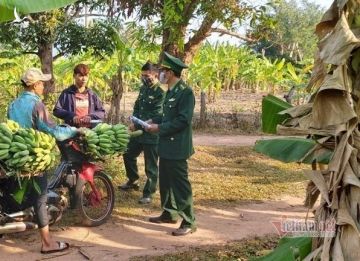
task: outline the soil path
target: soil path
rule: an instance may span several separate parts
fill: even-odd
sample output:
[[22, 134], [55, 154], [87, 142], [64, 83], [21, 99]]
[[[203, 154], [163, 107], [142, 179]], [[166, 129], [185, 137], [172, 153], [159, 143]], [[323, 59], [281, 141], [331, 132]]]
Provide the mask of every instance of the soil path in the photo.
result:
[[194, 137], [194, 144], [196, 145], [207, 146], [250, 146], [254, 145], [257, 140], [273, 138], [277, 136], [259, 136], [237, 135], [225, 135], [203, 134], [195, 134]]
[[[302, 199], [287, 196], [277, 201], [260, 201], [241, 204], [234, 208], [226, 209], [196, 207], [196, 212], [198, 231], [191, 235], [184, 237], [172, 237], [170, 232], [180, 224], [172, 225], [154, 224], [147, 221], [149, 216], [159, 215], [144, 209], [143, 217], [129, 218], [118, 218], [114, 217], [104, 225], [95, 228], [77, 227], [58, 227], [52, 232], [56, 239], [69, 242], [72, 246], [70, 250], [62, 254], [42, 255], [38, 252], [40, 247], [38, 232], [34, 231], [4, 236], [0, 241], [0, 250], [1, 260], [42, 260], [46, 259], [55, 260], [127, 260], [132, 256], [154, 255], [183, 250], [190, 247], [213, 244], [221, 244], [232, 240], [236, 240], [255, 235], [260, 236], [277, 232], [272, 222], [278, 222], [285, 216], [295, 218], [305, 218], [306, 210], [302, 205]], [[223, 145], [252, 146], [256, 140], [267, 137], [261, 136], [230, 136], [196, 135], [194, 141], [196, 145]]]
[[213, 244], [221, 244], [232, 240], [236, 240], [255, 235], [259, 236], [277, 232], [272, 222], [280, 221], [284, 216], [304, 219], [307, 211], [301, 206], [302, 200], [298, 198], [287, 197], [279, 201], [255, 202], [243, 204], [231, 209], [204, 208], [196, 209], [197, 222], [199, 227], [197, 233], [184, 237], [172, 237], [170, 232], [180, 224], [172, 225], [152, 224], [147, 221], [148, 215], [138, 218], [130, 218], [112, 219], [106, 224], [96, 228], [76, 227], [61, 227], [52, 233], [59, 240], [67, 241], [73, 246], [70, 250], [62, 254], [43, 255], [39, 254], [39, 238], [37, 233], [29, 232], [7, 235], [0, 241], [1, 260], [41, 260], [51, 258], [51, 260], [86, 260], [83, 253], [91, 260], [128, 260], [131, 256], [152, 255], [158, 255], [168, 252], [179, 251], [190, 247]]

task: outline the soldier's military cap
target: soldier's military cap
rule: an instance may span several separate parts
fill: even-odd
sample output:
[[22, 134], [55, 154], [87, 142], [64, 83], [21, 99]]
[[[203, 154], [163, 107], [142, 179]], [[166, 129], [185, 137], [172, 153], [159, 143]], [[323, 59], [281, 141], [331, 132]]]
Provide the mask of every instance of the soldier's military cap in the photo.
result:
[[188, 68], [189, 67], [185, 64], [178, 58], [171, 55], [166, 52], [164, 52], [164, 57], [160, 65], [162, 67], [164, 67], [172, 70], [176, 72], [181, 73], [181, 72], [184, 68]]

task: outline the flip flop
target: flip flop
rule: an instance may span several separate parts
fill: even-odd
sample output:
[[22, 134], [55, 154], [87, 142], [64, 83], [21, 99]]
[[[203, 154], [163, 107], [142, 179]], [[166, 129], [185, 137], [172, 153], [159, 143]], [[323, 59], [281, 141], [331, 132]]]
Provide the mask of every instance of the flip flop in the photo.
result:
[[48, 251], [41, 250], [41, 254], [49, 254], [54, 253], [61, 252], [65, 250], [69, 249], [70, 246], [69, 243], [58, 241], [57, 241], [59, 248], [51, 250], [46, 250]]

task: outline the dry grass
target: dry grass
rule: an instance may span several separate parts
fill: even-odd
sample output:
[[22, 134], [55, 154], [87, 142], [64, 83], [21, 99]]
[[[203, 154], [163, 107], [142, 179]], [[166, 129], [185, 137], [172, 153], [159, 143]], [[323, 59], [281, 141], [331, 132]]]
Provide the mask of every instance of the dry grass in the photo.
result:
[[190, 170], [196, 204], [201, 205], [215, 205], [227, 203], [235, 204], [245, 200], [257, 200], [278, 199], [283, 194], [289, 193], [302, 195], [304, 188], [304, 177], [302, 173], [303, 166], [295, 164], [284, 164], [280, 162], [269, 159], [255, 152], [249, 147], [198, 147], [197, 152], [190, 161]]
[[[253, 93], [249, 90], [243, 89], [245, 90], [235, 90], [222, 92], [216, 96], [216, 101], [207, 104], [207, 109], [209, 113], [218, 112], [226, 113], [227, 112], [250, 112], [252, 113], [261, 111], [261, 101], [263, 96], [268, 95], [265, 92]], [[134, 103], [139, 93], [130, 91], [123, 94], [121, 109], [127, 113], [131, 113], [133, 109]], [[195, 105], [195, 113], [199, 113], [200, 109], [200, 93], [195, 93], [196, 102]]]
[[260, 238], [258, 237], [240, 240], [224, 245], [215, 245], [199, 247], [192, 248], [186, 251], [175, 253], [171, 253], [160, 256], [144, 256], [131, 258], [130, 260], [135, 261], [175, 261], [179, 260], [184, 261], [219, 261], [217, 260], [225, 261], [236, 260], [243, 261], [250, 260], [255, 257], [261, 256], [268, 252], [272, 249], [276, 247], [278, 241], [278, 237], [274, 236], [268, 236]]
[[[305, 184], [305, 178], [302, 173], [302, 169], [307, 166], [300, 166], [297, 164], [284, 164], [280, 162], [269, 159], [255, 152], [249, 147], [211, 147], [197, 146], [195, 155], [189, 160], [190, 172], [190, 178], [192, 185], [194, 197], [195, 207], [209, 206], [218, 207], [230, 207], [248, 201], [253, 201], [274, 199], [278, 199], [285, 194], [290, 194], [294, 196], [304, 194]], [[136, 203], [142, 194], [141, 191], [121, 192], [116, 189], [116, 196], [117, 200], [114, 215], [138, 217], [146, 215], [154, 211], [160, 211], [160, 201], [158, 192], [154, 198], [153, 203], [145, 207]], [[105, 167], [108, 173], [114, 177], [114, 184], [116, 187], [120, 184], [126, 181], [125, 171], [123, 166], [122, 159], [116, 159], [107, 162]], [[145, 178], [142, 155], [139, 159], [140, 183], [144, 184]]]
[[[221, 147], [197, 146], [195, 155], [189, 160], [190, 174], [194, 197], [195, 208], [208, 207], [226, 208], [250, 201], [277, 199], [286, 194], [303, 196], [305, 188], [305, 178], [302, 173], [302, 169], [306, 167], [295, 164], [285, 164], [267, 158], [253, 151], [251, 147]], [[268, 237], [246, 239], [221, 245], [209, 246], [192, 248], [184, 252], [172, 253], [160, 256], [154, 256], [136, 257], [131, 260], [152, 260], [156, 261], [165, 260], [205, 260], [248, 260], [254, 257], [263, 255], [276, 246], [279, 238], [275, 236], [266, 236]], [[114, 209], [113, 216], [140, 218], [151, 215], [156, 211], [160, 211], [160, 204], [159, 193], [155, 195], [153, 203], [145, 206], [136, 203], [141, 196], [141, 191], [121, 192], [116, 188], [116, 204]], [[106, 162], [104, 167], [107, 173], [113, 177], [114, 185], [116, 187], [126, 181], [125, 172], [121, 158], [115, 158]], [[144, 185], [145, 178], [142, 155], [139, 159], [140, 181]], [[75, 216], [68, 212], [62, 221], [65, 225], [70, 218], [73, 224]]]

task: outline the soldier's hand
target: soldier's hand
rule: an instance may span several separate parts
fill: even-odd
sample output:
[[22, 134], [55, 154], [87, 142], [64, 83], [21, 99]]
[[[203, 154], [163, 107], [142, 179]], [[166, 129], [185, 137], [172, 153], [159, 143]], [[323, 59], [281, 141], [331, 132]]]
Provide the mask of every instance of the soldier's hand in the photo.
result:
[[144, 129], [148, 132], [153, 133], [159, 132], [159, 125], [157, 124], [150, 124], [150, 126]]

